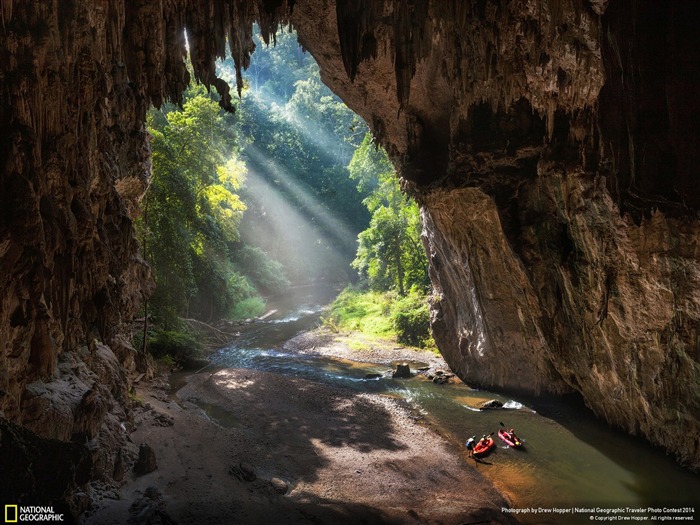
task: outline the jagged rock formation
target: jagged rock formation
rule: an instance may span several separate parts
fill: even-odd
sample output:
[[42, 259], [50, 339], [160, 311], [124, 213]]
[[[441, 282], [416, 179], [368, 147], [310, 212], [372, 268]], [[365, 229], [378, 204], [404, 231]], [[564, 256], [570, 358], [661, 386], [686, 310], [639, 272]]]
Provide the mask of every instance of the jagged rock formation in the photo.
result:
[[227, 38], [238, 67], [247, 67], [254, 19], [269, 40], [279, 22], [291, 21], [320, 65], [324, 80], [367, 121], [399, 167], [406, 187], [422, 203], [435, 297], [432, 305], [434, 334], [452, 368], [468, 382], [534, 391], [580, 391], [592, 409], [609, 421], [666, 447], [691, 466], [700, 467], [700, 262], [697, 177], [699, 100], [695, 95], [700, 55], [694, 29], [700, 18], [697, 3], [618, 0], [517, 1], [297, 0], [226, 0], [18, 2], [0, 1], [0, 242], [0, 410], [4, 420], [31, 428], [40, 437], [89, 444], [100, 473], [111, 473], [122, 462], [119, 407], [127, 403], [125, 372], [138, 357], [122, 336], [124, 325], [136, 312], [149, 286], [148, 269], [139, 258], [132, 223], [148, 183], [149, 149], [143, 122], [148, 105], [178, 99], [190, 77], [184, 63], [186, 26], [195, 77], [222, 94], [222, 106], [230, 108], [228, 86], [215, 77], [214, 60], [223, 55]]
[[700, 159], [697, 97], [693, 93], [700, 66], [700, 45], [692, 30], [700, 18], [699, 4], [576, 0], [565, 1], [364, 2], [338, 1], [339, 41], [324, 37], [333, 31], [333, 17], [312, 18], [313, 7], [298, 2], [293, 18], [302, 42], [318, 59], [325, 82], [368, 121], [399, 167], [406, 187], [421, 203], [433, 285], [432, 320], [434, 336], [451, 367], [468, 383], [537, 392], [580, 392], [589, 406], [607, 421], [664, 446], [693, 468], [700, 468], [700, 232], [697, 166]]
[[[177, 101], [190, 79], [185, 64], [184, 25], [188, 26], [191, 55], [197, 79], [220, 90], [223, 107], [229, 107], [228, 86], [214, 76], [215, 56], [223, 56], [225, 37], [233, 38], [237, 62], [245, 66], [251, 50], [252, 19], [273, 25], [273, 12], [247, 3], [152, 2], [104, 1], [31, 2], [4, 0], [0, 3], [0, 298], [0, 415], [4, 420], [28, 428], [39, 437], [60, 440], [68, 447], [85, 446], [91, 451], [92, 476], [109, 478], [123, 469], [122, 460], [128, 456], [126, 433], [122, 428], [128, 403], [126, 371], [140, 358], [122, 334], [152, 286], [148, 268], [140, 258], [132, 224], [150, 175], [150, 150], [144, 124], [147, 108], [168, 98]], [[50, 481], [37, 476], [24, 494], [58, 494], [41, 485]], [[16, 449], [3, 431], [2, 456]], [[224, 21], [236, 19], [235, 29]]]

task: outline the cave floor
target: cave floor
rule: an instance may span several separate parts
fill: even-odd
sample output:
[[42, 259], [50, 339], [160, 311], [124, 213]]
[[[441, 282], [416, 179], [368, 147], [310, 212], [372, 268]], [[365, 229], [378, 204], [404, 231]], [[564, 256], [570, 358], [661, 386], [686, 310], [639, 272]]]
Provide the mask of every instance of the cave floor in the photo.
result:
[[[96, 488], [93, 492], [94, 507], [82, 519], [86, 524], [157, 523], [199, 524], [250, 523], [440, 523], [444, 524], [481, 523], [515, 523], [511, 516], [500, 511], [508, 502], [453, 446], [442, 438], [422, 416], [397, 399], [376, 394], [362, 394], [297, 378], [283, 378], [273, 373], [239, 369], [228, 369], [191, 375], [186, 386], [171, 396], [169, 384], [162, 377], [136, 388], [140, 406], [134, 410], [134, 424], [131, 435], [134, 447], [146, 442], [155, 451], [157, 470], [139, 477], [129, 470], [120, 489]], [[337, 346], [328, 352], [338, 354]], [[315, 352], [324, 350], [314, 345]]]

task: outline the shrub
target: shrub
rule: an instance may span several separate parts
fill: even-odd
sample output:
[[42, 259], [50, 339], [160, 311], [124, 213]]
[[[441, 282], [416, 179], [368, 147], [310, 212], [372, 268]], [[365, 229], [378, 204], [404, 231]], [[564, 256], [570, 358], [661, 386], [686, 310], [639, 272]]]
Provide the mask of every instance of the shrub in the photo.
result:
[[361, 292], [349, 286], [338, 296], [331, 306], [329, 317], [337, 329], [352, 330], [382, 337], [390, 337], [392, 330], [389, 314], [391, 309], [392, 295], [388, 293], [368, 292]]
[[265, 293], [275, 293], [285, 290], [290, 284], [283, 267], [281, 263], [273, 259], [261, 249], [257, 247], [247, 245], [238, 251], [234, 255], [237, 267], [241, 273], [247, 275], [257, 288], [261, 290]]
[[249, 298], [257, 296], [258, 293], [255, 287], [248, 277], [240, 273], [234, 271], [228, 275], [227, 290], [234, 300], [234, 305], [237, 303]]
[[243, 319], [260, 316], [264, 311], [266, 306], [264, 300], [258, 296], [253, 296], [238, 302], [232, 309], [231, 314], [232, 319]]
[[405, 297], [399, 297], [395, 292], [386, 292], [360, 291], [348, 286], [333, 302], [327, 315], [322, 318], [323, 324], [330, 330], [336, 333], [344, 330], [353, 331], [386, 339], [393, 339], [404, 345], [427, 349], [434, 352], [438, 352], [430, 330], [430, 318], [427, 295], [420, 287], [413, 287]]
[[397, 300], [393, 305], [391, 317], [393, 326], [397, 336], [397, 341], [403, 344], [423, 348], [431, 346], [430, 317], [427, 300], [425, 296], [413, 291], [406, 296]]
[[159, 360], [170, 356], [176, 363], [181, 364], [202, 356], [202, 345], [191, 335], [184, 332], [165, 330], [156, 330], [149, 339], [147, 348], [152, 355]]

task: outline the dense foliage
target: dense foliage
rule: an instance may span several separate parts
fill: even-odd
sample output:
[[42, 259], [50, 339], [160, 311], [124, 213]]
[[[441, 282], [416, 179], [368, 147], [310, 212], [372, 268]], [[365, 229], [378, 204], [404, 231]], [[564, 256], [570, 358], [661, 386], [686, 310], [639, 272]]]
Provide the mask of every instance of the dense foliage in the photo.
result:
[[395, 290], [403, 297], [408, 289], [415, 286], [424, 288], [428, 286], [427, 261], [420, 239], [422, 228], [419, 209], [416, 203], [401, 192], [397, 176], [385, 152], [374, 145], [368, 133], [359, 148], [355, 152], [348, 168], [352, 179], [356, 181], [361, 191], [368, 191], [369, 195], [363, 201], [371, 215], [370, 226], [358, 235], [359, 247], [353, 265], [368, 282], [372, 290]]
[[415, 288], [411, 289], [404, 297], [398, 296], [395, 292], [364, 290], [349, 286], [336, 298], [323, 320], [326, 327], [334, 331], [353, 331], [383, 339], [391, 339], [408, 346], [436, 350], [434, 341], [430, 333], [428, 304], [425, 293]]
[[[237, 132], [242, 141], [241, 154], [248, 168], [248, 179], [242, 195], [248, 207], [240, 228], [242, 241], [256, 245], [282, 263], [293, 283], [320, 281], [346, 281], [351, 278], [349, 263], [355, 255], [357, 234], [367, 226], [369, 216], [354, 183], [348, 179], [346, 167], [367, 129], [366, 125], [337, 97], [321, 82], [318, 67], [311, 56], [301, 50], [294, 34], [278, 34], [276, 46], [267, 48], [259, 38], [246, 76], [248, 84], [239, 105]], [[233, 78], [232, 62], [226, 61], [220, 66], [222, 76]]]
[[[367, 313], [367, 323], [376, 313], [385, 333], [408, 345], [424, 346], [429, 339], [424, 291], [427, 281], [425, 256], [420, 245], [421, 226], [417, 205], [401, 193], [397, 177], [384, 151], [375, 147], [364, 123], [321, 83], [317, 64], [298, 45], [294, 34], [281, 34], [275, 47], [266, 48], [259, 38], [235, 116], [224, 114], [203, 87], [190, 86], [181, 108], [170, 105], [150, 112], [148, 121], [153, 155], [153, 177], [138, 224], [144, 255], [153, 268], [157, 289], [148, 306], [158, 327], [149, 340], [154, 352], [190, 358], [185, 348], [189, 339], [181, 334], [181, 318], [190, 317], [205, 321], [261, 315], [265, 307], [264, 296], [274, 295], [290, 285], [323, 280], [337, 282], [354, 280], [350, 265], [359, 271], [360, 281], [371, 289], [367, 299], [385, 307]], [[220, 63], [220, 75], [233, 79], [232, 62]], [[363, 302], [355, 292], [354, 301]]]
[[358, 235], [358, 249], [352, 265], [359, 271], [363, 283], [369, 290], [363, 292], [355, 288], [347, 288], [334, 302], [324, 323], [333, 329], [353, 330], [376, 336], [392, 338], [405, 345], [426, 348], [435, 348], [430, 332], [430, 320], [426, 293], [428, 288], [427, 260], [420, 239], [422, 228], [418, 205], [401, 192], [397, 176], [385, 152], [373, 144], [371, 137], [368, 133], [355, 152], [348, 167], [350, 176], [366, 196], [363, 203], [371, 214], [369, 226]]
[[157, 287], [151, 303], [164, 329], [176, 326], [178, 317], [193, 314], [213, 316], [222, 313], [229, 307], [230, 296], [214, 292], [226, 288], [228, 277], [226, 264], [227, 244], [237, 239], [239, 222], [245, 207], [237, 193], [245, 177], [245, 167], [234, 154], [233, 137], [218, 107], [201, 88], [192, 87], [181, 110], [171, 106], [149, 113], [148, 124], [152, 139], [153, 172], [151, 185], [145, 199], [144, 212], [139, 225], [142, 232], [144, 253], [153, 269]]
[[[150, 302], [152, 312], [160, 327], [167, 330], [180, 327], [179, 317], [192, 317], [207, 320], [235, 315], [240, 303], [254, 298], [259, 294], [254, 282], [263, 283], [266, 291], [278, 290], [288, 284], [281, 269], [272, 261], [259, 262], [266, 258], [261, 252], [256, 254], [258, 263], [254, 280], [236, 266], [232, 250], [239, 240], [239, 225], [246, 207], [239, 195], [247, 170], [237, 151], [232, 117], [223, 113], [201, 86], [192, 86], [188, 91], [182, 108], [167, 106], [150, 112], [148, 122], [151, 139], [153, 166], [152, 181], [143, 206], [144, 212], [137, 225], [141, 233], [143, 251], [154, 272], [156, 291]], [[258, 315], [265, 305], [258, 299], [256, 312], [244, 311], [248, 315]]]
[[149, 350], [152, 355], [157, 358], [171, 357], [176, 363], [184, 363], [198, 358], [202, 349], [198, 340], [193, 335], [177, 331], [159, 330], [152, 333], [152, 336], [149, 342]]

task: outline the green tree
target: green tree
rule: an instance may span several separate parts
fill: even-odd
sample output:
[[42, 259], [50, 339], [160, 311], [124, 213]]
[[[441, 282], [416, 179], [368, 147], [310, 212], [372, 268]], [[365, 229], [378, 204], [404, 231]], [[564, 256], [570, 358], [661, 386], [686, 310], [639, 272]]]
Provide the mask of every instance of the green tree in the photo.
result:
[[[247, 184], [242, 193], [248, 209], [241, 225], [241, 236], [244, 244], [257, 246], [281, 262], [292, 280], [300, 282], [317, 279], [344, 280], [351, 278], [349, 263], [355, 255], [357, 234], [368, 225], [369, 215], [354, 184], [347, 176], [347, 165], [365, 133], [366, 125], [321, 82], [319, 70], [312, 57], [301, 49], [293, 33], [278, 34], [277, 45], [268, 47], [256, 37], [256, 49], [246, 76], [246, 86], [238, 110], [237, 136], [242, 137], [241, 155], [249, 169]], [[233, 76], [231, 62], [227, 60], [219, 66], [223, 77]]]
[[245, 206], [237, 193], [245, 178], [246, 166], [236, 155], [231, 127], [220, 109], [200, 85], [188, 89], [182, 110], [169, 105], [149, 113], [148, 123], [151, 140], [153, 169], [151, 185], [145, 198], [144, 213], [137, 225], [142, 232], [144, 253], [153, 269], [157, 288], [150, 302], [163, 328], [168, 329], [178, 326], [178, 317], [190, 315], [193, 309], [199, 316], [221, 315], [230, 305], [232, 299], [226, 288], [230, 271], [229, 245], [238, 239], [238, 228]]
[[407, 290], [414, 286], [424, 288], [428, 285], [427, 262], [420, 238], [422, 228], [418, 205], [401, 192], [397, 176], [385, 152], [374, 145], [369, 132], [354, 155], [348, 167], [352, 179], [356, 181], [360, 190], [370, 192], [363, 202], [371, 214], [370, 226], [358, 235], [358, 244], [357, 255], [352, 264], [369, 283], [373, 290], [395, 290], [402, 296], [406, 295]]

